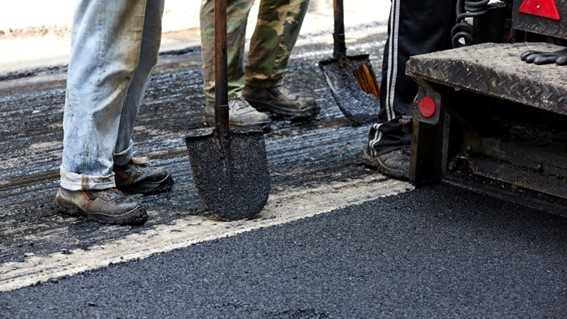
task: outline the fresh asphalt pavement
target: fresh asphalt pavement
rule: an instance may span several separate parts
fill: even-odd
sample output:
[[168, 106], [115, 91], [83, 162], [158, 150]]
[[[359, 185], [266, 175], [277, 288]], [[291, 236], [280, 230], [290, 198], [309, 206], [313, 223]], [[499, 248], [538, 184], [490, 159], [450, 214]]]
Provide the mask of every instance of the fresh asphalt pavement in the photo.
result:
[[157, 254], [143, 260], [114, 265], [107, 268], [0, 294], [0, 316], [4, 318], [564, 318], [567, 311], [567, 245], [567, 219], [543, 213], [446, 185], [438, 185], [391, 196], [306, 219], [201, 243], [167, 253]]

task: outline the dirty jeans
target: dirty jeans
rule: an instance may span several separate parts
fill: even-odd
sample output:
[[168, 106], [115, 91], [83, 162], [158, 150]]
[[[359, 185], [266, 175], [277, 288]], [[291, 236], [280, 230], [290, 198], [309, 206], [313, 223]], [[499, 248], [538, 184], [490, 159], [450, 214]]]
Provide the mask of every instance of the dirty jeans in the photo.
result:
[[72, 28], [71, 51], [67, 77], [66, 97], [63, 124], [64, 133], [60, 183], [63, 188], [74, 191], [79, 190], [101, 190], [115, 187], [113, 165], [125, 165], [132, 157], [132, 134], [135, 120], [151, 71], [157, 60], [161, 37], [161, 20], [163, 13], [164, 0], [79, 0], [76, 6]]
[[[260, 0], [257, 23], [251, 39], [246, 68], [244, 64], [245, 36], [248, 17], [254, 0], [228, 0], [227, 7], [227, 67], [229, 99], [239, 98], [245, 83], [250, 86], [268, 88], [282, 85], [284, 72], [298, 37], [310, 0]], [[214, 52], [214, 0], [202, 0], [200, 19], [201, 40], [204, 65], [204, 92], [207, 102], [214, 102], [215, 97]]]

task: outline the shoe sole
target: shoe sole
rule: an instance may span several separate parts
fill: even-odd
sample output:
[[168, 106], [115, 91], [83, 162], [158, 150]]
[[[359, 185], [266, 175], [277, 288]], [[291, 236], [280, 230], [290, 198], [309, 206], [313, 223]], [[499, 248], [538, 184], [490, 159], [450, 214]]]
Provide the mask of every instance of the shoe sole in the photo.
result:
[[56, 208], [62, 213], [73, 217], [82, 216], [87, 218], [87, 219], [110, 225], [142, 225], [147, 219], [147, 212], [143, 207], [139, 206], [125, 213], [118, 216], [105, 214], [100, 212], [86, 212], [75, 205], [71, 203], [65, 202], [61, 202], [56, 198], [54, 202]]
[[[243, 129], [261, 129], [265, 131], [269, 130], [270, 128], [269, 126], [270, 122], [260, 122], [249, 124], [244, 124], [232, 122], [231, 122], [229, 118], [229, 124], [231, 127]], [[203, 117], [203, 121], [207, 123], [210, 127], [215, 125], [215, 120], [214, 115], [210, 115], [206, 113]]]
[[367, 151], [363, 151], [362, 157], [363, 163], [377, 170], [382, 174], [390, 177], [402, 180], [409, 180], [409, 177], [401, 170], [399, 170], [388, 168], [377, 158], [367, 153]]
[[263, 101], [260, 101], [246, 98], [248, 103], [259, 111], [264, 112], [268, 112], [272, 118], [277, 119], [289, 120], [294, 121], [298, 121], [314, 119], [318, 115], [320, 111], [320, 107], [315, 107], [311, 109], [306, 110], [302, 112], [292, 111], [285, 109], [280, 108], [278, 105], [267, 103]]
[[147, 182], [139, 184], [133, 184], [133, 185], [117, 187], [116, 188], [125, 193], [132, 194], [153, 195], [162, 193], [169, 192], [173, 189], [174, 181], [173, 177], [171, 175], [167, 175], [165, 178], [160, 181], [154, 182]]

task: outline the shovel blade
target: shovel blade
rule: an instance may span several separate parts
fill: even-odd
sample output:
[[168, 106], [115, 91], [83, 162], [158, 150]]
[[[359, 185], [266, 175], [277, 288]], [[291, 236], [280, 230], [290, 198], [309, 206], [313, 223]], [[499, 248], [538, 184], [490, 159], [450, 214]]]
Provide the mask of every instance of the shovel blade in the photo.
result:
[[367, 78], [362, 82], [367, 82], [367, 86], [378, 92], [376, 81], [374, 77], [371, 64], [368, 55], [359, 55], [355, 56], [346, 56], [341, 59], [334, 58], [318, 62], [334, 98], [337, 103], [340, 110], [348, 119], [358, 125], [374, 122], [378, 119], [380, 104], [379, 99], [374, 95], [366, 92], [359, 86], [360, 76], [355, 76], [355, 74], [361, 74], [360, 70], [365, 68], [373, 74], [370, 76], [360, 75]]
[[199, 197], [207, 210], [225, 220], [234, 220], [252, 218], [262, 210], [267, 201], [270, 190], [270, 178], [268, 169], [263, 130], [231, 130], [227, 136], [220, 136], [211, 128], [191, 132], [185, 139], [194, 181]]

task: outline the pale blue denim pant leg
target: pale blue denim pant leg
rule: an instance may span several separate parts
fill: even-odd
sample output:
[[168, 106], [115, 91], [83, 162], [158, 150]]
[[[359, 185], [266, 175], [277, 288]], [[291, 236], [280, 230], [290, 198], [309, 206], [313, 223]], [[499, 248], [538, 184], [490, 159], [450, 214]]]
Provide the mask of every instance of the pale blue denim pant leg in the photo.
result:
[[120, 165], [128, 162], [132, 155], [132, 134], [135, 120], [151, 71], [157, 60], [161, 36], [161, 22], [164, 0], [80, 0], [77, 6], [74, 17], [70, 59], [67, 77], [67, 88], [63, 126], [64, 130], [63, 155], [61, 169], [61, 187], [71, 190], [101, 190], [115, 187], [113, 168], [114, 163]]

